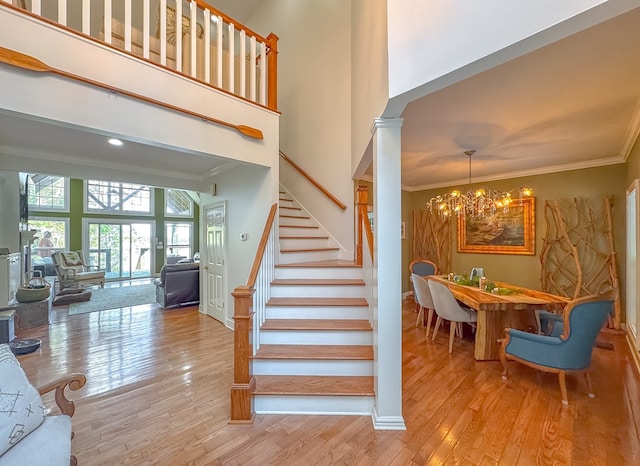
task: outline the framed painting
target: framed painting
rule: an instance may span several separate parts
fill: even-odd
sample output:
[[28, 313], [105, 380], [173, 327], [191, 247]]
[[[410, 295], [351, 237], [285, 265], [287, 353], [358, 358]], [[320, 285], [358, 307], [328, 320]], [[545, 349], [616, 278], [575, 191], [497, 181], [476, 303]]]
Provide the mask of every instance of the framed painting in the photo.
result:
[[521, 202], [517, 200], [512, 203], [508, 211], [499, 210], [494, 215], [482, 217], [464, 216], [458, 217], [458, 252], [469, 253], [506, 254], [535, 255], [535, 198], [523, 198]]

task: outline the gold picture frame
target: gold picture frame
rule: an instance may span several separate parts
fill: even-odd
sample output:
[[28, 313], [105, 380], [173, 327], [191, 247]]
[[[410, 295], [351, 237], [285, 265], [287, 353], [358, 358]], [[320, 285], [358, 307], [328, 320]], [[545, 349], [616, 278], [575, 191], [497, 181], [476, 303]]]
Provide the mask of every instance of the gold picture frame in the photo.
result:
[[514, 200], [507, 213], [500, 209], [492, 216], [476, 217], [459, 215], [457, 223], [458, 252], [469, 253], [502, 254], [535, 255], [535, 198], [524, 198], [520, 200]]

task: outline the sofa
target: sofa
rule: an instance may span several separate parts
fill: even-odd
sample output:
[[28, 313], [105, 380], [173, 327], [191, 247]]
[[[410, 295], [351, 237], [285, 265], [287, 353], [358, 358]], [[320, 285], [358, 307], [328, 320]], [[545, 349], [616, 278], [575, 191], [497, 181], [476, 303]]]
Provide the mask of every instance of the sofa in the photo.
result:
[[199, 263], [181, 263], [183, 264], [164, 265], [161, 270], [159, 278], [155, 279], [156, 291], [156, 300], [163, 308], [167, 308], [189, 304], [199, 303], [200, 295], [200, 268]]
[[[77, 464], [76, 458], [71, 453], [71, 441], [73, 436], [71, 420], [75, 410], [74, 403], [66, 398], [65, 389], [77, 390], [84, 386], [86, 379], [83, 374], [75, 374], [37, 389], [30, 384], [16, 357], [8, 344], [0, 344], [0, 466], [31, 465], [44, 465], [51, 466]], [[41, 395], [55, 390], [55, 398], [60, 414], [51, 415], [45, 407]]]

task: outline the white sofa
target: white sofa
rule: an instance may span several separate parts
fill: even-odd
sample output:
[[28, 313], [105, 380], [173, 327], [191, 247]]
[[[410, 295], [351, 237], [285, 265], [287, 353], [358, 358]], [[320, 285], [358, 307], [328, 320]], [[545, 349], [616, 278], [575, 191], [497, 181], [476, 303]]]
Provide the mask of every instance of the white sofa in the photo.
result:
[[[8, 344], [0, 344], [0, 466], [33, 465], [44, 465], [51, 466], [77, 464], [76, 458], [71, 455], [71, 444], [72, 434], [71, 417], [75, 410], [74, 403], [65, 397], [65, 389], [77, 390], [84, 386], [86, 380], [84, 375], [76, 374], [45, 386], [38, 390], [31, 385]], [[55, 390], [55, 398], [60, 414], [51, 415], [45, 407], [40, 395]]]

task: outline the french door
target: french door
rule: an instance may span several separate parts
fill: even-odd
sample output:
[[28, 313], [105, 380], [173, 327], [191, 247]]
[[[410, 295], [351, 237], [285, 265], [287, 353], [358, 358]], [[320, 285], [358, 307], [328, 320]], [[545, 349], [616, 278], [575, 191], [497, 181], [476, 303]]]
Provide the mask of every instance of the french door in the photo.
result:
[[155, 221], [139, 221], [133, 222], [126, 220], [108, 219], [83, 219], [83, 230], [85, 235], [84, 252], [91, 264], [99, 265], [101, 270], [105, 270], [105, 277], [112, 280], [150, 277], [154, 268], [154, 251], [152, 247], [152, 240], [155, 236]]

